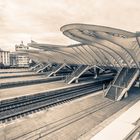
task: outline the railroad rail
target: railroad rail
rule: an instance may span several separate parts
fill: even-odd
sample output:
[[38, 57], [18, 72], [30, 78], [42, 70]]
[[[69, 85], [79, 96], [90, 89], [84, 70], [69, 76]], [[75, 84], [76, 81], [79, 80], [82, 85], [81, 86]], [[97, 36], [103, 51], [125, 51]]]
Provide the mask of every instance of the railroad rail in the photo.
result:
[[[38, 128], [23, 134], [13, 138], [10, 139], [13, 140], [22, 140], [20, 139], [29, 140], [35, 140], [44, 139], [48, 136], [49, 138], [51, 134], [52, 135], [56, 132], [61, 130], [59, 129], [62, 129], [85, 118], [91, 115], [92, 114], [100, 112], [101, 110], [104, 111], [109, 108], [112, 108], [112, 106], [116, 106], [118, 103], [117, 101], [107, 100], [106, 101], [102, 101], [95, 105], [89, 107], [80, 111], [60, 119], [53, 122], [48, 123], [43, 126], [42, 126]], [[131, 98], [130, 96], [129, 101], [125, 99], [123, 100], [125, 100], [122, 105], [122, 108], [129, 104], [132, 101], [138, 101], [140, 98], [139, 96], [135, 96], [135, 98], [132, 94], [133, 98]], [[135, 137], [136, 138], [136, 135], [134, 135], [134, 133], [138, 132], [139, 126], [138, 126], [128, 135], [127, 139], [123, 139], [126, 140], [132, 140], [132, 139], [131, 135], [132, 136], [133, 134], [133, 138]], [[87, 132], [85, 131], [87, 130], [83, 131], [83, 134]], [[139, 119], [136, 123], [138, 123]], [[134, 139], [133, 140], [138, 140], [136, 139]]]
[[18, 118], [47, 108], [64, 102], [86, 95], [90, 94], [96, 91], [102, 90], [103, 86], [103, 84], [108, 83], [114, 78], [112, 77], [105, 77], [107, 78], [99, 79], [98, 81], [76, 86], [70, 88], [60, 89], [58, 90], [45, 92], [33, 95], [27, 96], [23, 96], [19, 98], [17, 98], [6, 100], [0, 102], [0, 121], [1, 123], [5, 123], [6, 121], [10, 121]]
[[125, 140], [139, 140], [140, 138], [140, 118], [134, 123], [135, 127], [124, 139]]
[[88, 108], [84, 109], [81, 111], [77, 112], [74, 114], [68, 116], [64, 118], [58, 120], [51, 123], [49, 123], [35, 130], [29, 132], [20, 136], [16, 137], [13, 139], [10, 140], [18, 140], [22, 139], [26, 140], [30, 140], [42, 138], [53, 133], [53, 132], [57, 132], [56, 131], [61, 129], [84, 118], [88, 116], [101, 110], [113, 105], [116, 102], [109, 100], [107, 101], [103, 101], [99, 103]]

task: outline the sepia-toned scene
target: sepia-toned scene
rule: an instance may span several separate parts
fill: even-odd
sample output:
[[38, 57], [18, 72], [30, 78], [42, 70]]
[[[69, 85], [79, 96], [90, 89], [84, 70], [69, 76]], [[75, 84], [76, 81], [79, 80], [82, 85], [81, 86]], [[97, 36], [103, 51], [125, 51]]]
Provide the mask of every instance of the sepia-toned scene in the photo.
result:
[[140, 1], [138, 0], [53, 0], [0, 0], [0, 140], [140, 140], [140, 15]]

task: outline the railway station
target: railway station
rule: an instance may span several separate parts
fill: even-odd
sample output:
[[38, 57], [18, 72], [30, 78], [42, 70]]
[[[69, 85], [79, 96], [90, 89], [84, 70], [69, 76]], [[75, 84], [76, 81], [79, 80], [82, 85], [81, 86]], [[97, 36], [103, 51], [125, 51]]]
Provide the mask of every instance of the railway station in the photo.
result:
[[140, 110], [139, 112], [140, 100], [140, 32], [135, 33], [110, 27], [95, 25], [74, 23], [76, 24], [68, 24], [61, 27], [60, 31], [67, 37], [78, 42], [77, 44], [67, 45], [57, 45], [37, 42], [32, 40], [28, 43], [29, 49], [20, 51], [17, 53], [23, 54], [33, 60], [36, 63], [28, 68], [16, 69], [0, 69], [0, 139], [3, 140], [107, 140], [140, 140]]

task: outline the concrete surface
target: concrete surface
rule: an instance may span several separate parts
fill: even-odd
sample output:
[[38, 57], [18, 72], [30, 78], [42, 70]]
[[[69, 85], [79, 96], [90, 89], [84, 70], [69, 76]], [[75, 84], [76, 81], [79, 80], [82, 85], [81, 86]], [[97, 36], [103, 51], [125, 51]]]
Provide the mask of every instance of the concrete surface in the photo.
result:
[[[26, 138], [30, 138], [28, 139], [32, 140], [31, 136], [35, 135], [37, 140], [38, 136], [39, 137], [38, 132], [39, 133], [41, 137], [41, 133], [47, 133], [49, 128], [51, 128], [52, 124], [57, 121], [59, 122], [61, 119], [65, 119], [67, 117], [90, 107], [95, 106], [100, 103], [104, 101], [108, 101], [110, 99], [103, 98], [102, 93], [103, 92], [98, 92], [98, 93], [86, 96], [63, 104], [40, 112], [35, 114], [33, 114], [24, 118], [19, 119], [9, 124], [1, 125], [0, 132], [0, 134], [1, 140], [15, 140], [15, 138], [19, 136], [24, 135], [17, 140], [23, 140]], [[126, 99], [122, 101], [118, 102], [116, 102], [112, 105], [105, 108], [97, 111], [81, 119], [76, 122], [70, 124], [65, 127], [60, 128], [56, 130], [51, 133], [39, 138], [40, 140], [76, 140], [80, 137], [85, 134], [93, 128], [97, 126], [114, 114], [128, 105], [129, 105], [130, 108], [130, 104], [132, 105], [136, 102], [137, 102], [140, 97], [140, 95], [136, 93], [134, 93]], [[40, 128], [44, 126], [45, 126], [46, 125], [45, 129]], [[33, 130], [35, 130], [31, 133], [29, 133]], [[35, 137], [32, 138], [35, 139]]]
[[27, 68], [17, 68], [13, 69], [11, 68], [9, 69], [0, 69], [0, 73], [7, 72], [5, 73], [10, 72], [20, 72], [27, 71], [28, 73], [29, 69]]
[[18, 73], [14, 72], [12, 73], [0, 73], [0, 77], [10, 76], [8, 77], [13, 76], [19, 76], [24, 75], [35, 74], [35, 72], [20, 72]]
[[12, 98], [26, 95], [29, 95], [42, 92], [45, 91], [47, 91], [53, 89], [62, 87], [67, 86], [66, 82], [65, 84], [64, 81], [58, 81], [56, 82], [44, 83], [40, 84], [30, 85], [18, 87], [11, 88], [5, 89], [1, 89], [0, 92], [0, 100]]
[[136, 103], [130, 108], [120, 116], [107, 126], [101, 131], [98, 134], [91, 138], [91, 140], [123, 140], [135, 127], [135, 123], [140, 117], [140, 101], [139, 101]]
[[[93, 137], [96, 136], [97, 133], [101, 133], [99, 132], [101, 131], [107, 126], [120, 116], [122, 114], [126, 111], [133, 105], [138, 101], [140, 100], [139, 96], [140, 90], [139, 88], [132, 88], [129, 92], [129, 96], [131, 96], [127, 99], [130, 99], [132, 96], [134, 99], [135, 95], [136, 97], [138, 96], [137, 100], [135, 100], [133, 101], [121, 110], [117, 112], [113, 115], [107, 119], [97, 126], [92, 128], [89, 132], [85, 134], [78, 138], [78, 140], [89, 140]], [[111, 131], [110, 135], [111, 134], [114, 136], [116, 131], [111, 132], [113, 131]], [[128, 115], [127, 118], [131, 118], [132, 117]], [[138, 111], [137, 113], [139, 113], [139, 111], [140, 110], [135, 110]], [[133, 113], [130, 114], [133, 116]], [[126, 130], [124, 129], [123, 129], [124, 132]], [[123, 130], [122, 129], [121, 127], [120, 130]], [[113, 140], [116, 138], [114, 137], [113, 139]], [[135, 117], [135, 114], [134, 115]]]
[[34, 76], [28, 77], [29, 76], [25, 77], [21, 77], [11, 78], [0, 79], [0, 84], [5, 83], [11, 82], [24, 81], [34, 80], [48, 78], [44, 75], [36, 75], [38, 76]]

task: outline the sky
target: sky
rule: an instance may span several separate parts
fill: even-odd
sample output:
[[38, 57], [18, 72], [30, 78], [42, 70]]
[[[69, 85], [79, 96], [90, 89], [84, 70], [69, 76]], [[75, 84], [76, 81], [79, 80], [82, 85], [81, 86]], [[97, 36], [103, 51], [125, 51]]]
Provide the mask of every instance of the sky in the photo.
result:
[[7, 50], [14, 51], [15, 44], [19, 44], [22, 40], [25, 44], [33, 40], [37, 42], [42, 43], [59, 44], [66, 45], [76, 43], [70, 39], [63, 35], [60, 29], [63, 25], [73, 23], [83, 23], [90, 24], [107, 26], [119, 28], [133, 32], [140, 31], [140, 0], [0, 0], [0, 46], [3, 50]]

